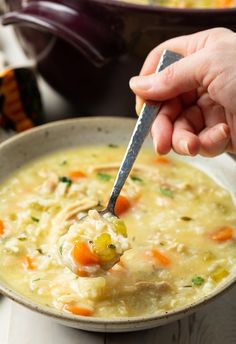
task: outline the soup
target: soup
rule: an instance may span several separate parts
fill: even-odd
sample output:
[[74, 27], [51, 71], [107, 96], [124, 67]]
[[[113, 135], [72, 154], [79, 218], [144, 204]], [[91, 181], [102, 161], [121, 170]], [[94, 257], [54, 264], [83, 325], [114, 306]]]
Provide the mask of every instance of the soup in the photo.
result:
[[[115, 265], [96, 276], [79, 276], [66, 266], [63, 259], [64, 249], [61, 245], [62, 238], [68, 233], [79, 226], [79, 220], [91, 209], [95, 209], [93, 216], [106, 205], [125, 148], [111, 144], [107, 146], [89, 146], [55, 153], [35, 161], [23, 167], [2, 184], [0, 191], [0, 278], [16, 291], [37, 303], [68, 313], [106, 318], [164, 314], [193, 303], [216, 289], [231, 273], [235, 273], [236, 259], [236, 215], [235, 206], [228, 192], [201, 171], [181, 161], [170, 157], [157, 156], [149, 149], [142, 151], [125, 185], [117, 205], [117, 212], [126, 225], [130, 250], [126, 245], [124, 253]], [[101, 245], [104, 250], [113, 248], [103, 239]], [[95, 262], [90, 260], [88, 265], [92, 267]], [[125, 238], [126, 234], [123, 229], [122, 234]]]
[[236, 5], [236, 1], [234, 0], [125, 0], [125, 1], [134, 3], [148, 5], [146, 4], [152, 5], [156, 5], [168, 7], [183, 8], [226, 8], [235, 7]]

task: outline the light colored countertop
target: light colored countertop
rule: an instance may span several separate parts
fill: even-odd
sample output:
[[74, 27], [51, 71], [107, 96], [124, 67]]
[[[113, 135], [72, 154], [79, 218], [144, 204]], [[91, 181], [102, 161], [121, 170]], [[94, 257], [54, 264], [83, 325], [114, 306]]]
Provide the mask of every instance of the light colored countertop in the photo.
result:
[[165, 326], [149, 330], [138, 332], [105, 334], [82, 331], [69, 328], [58, 324], [41, 315], [34, 313], [11, 301], [5, 298], [0, 298], [0, 343], [3, 344], [92, 344], [236, 344], [236, 288], [232, 288], [230, 292], [222, 296], [215, 301], [204, 307], [196, 313]]
[[[236, 289], [235, 287], [215, 301], [204, 307], [196, 313], [183, 319], [162, 327], [144, 331], [119, 334], [111, 334], [95, 333], [76, 330], [60, 325], [45, 317], [35, 313], [5, 298], [0, 296], [0, 344], [89, 344], [180, 344], [236, 344]], [[42, 93], [45, 110], [49, 120], [55, 120], [64, 117], [66, 113], [68, 116], [73, 115], [75, 111], [68, 102], [51, 89], [40, 77], [39, 79], [39, 86]], [[11, 63], [19, 65], [28, 62], [16, 42], [10, 28], [0, 28], [0, 47], [2, 47]], [[0, 141], [6, 139], [8, 135], [0, 131]]]

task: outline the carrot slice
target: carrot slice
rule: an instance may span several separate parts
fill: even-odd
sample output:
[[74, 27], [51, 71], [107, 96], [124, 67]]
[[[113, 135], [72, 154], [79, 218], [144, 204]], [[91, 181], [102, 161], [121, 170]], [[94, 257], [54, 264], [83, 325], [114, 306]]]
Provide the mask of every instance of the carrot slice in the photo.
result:
[[77, 242], [76, 242], [72, 250], [72, 253], [71, 253], [73, 260], [77, 263], [81, 265], [94, 265], [99, 264], [100, 260], [100, 259], [97, 255], [92, 252], [86, 243], [79, 241]]
[[115, 207], [115, 214], [118, 216], [122, 214], [127, 211], [127, 210], [131, 208], [131, 203], [128, 198], [122, 195], [119, 195], [116, 202]]
[[0, 220], [0, 235], [4, 234], [4, 224], [2, 220]]
[[89, 275], [90, 274], [86, 271], [81, 269], [78, 269], [76, 272], [76, 274], [80, 277], [88, 277]]
[[212, 233], [211, 234], [210, 236], [212, 240], [219, 242], [225, 242], [223, 241], [231, 240], [233, 237], [233, 232], [234, 234], [233, 228], [225, 226], [218, 229], [218, 230]]
[[218, 7], [228, 7], [232, 5], [232, 0], [218, 0]]
[[32, 258], [28, 257], [30, 256], [25, 256], [27, 257], [24, 257], [23, 262], [23, 266], [25, 269], [26, 270], [34, 270], [35, 268], [34, 262], [33, 262]]
[[170, 164], [171, 162], [169, 159], [164, 156], [156, 156], [155, 158], [155, 162], [159, 164]]
[[65, 304], [63, 308], [64, 310], [68, 312], [76, 315], [87, 316], [91, 316], [93, 314], [93, 310], [88, 308], [86, 308], [83, 306], [77, 306], [70, 304]]
[[167, 256], [156, 249], [152, 249], [145, 252], [145, 254], [146, 256], [154, 258], [157, 262], [159, 264], [164, 267], [168, 267], [171, 263], [170, 259]]
[[86, 176], [86, 174], [84, 172], [77, 170], [73, 171], [72, 170], [69, 174], [69, 176], [72, 180], [76, 180], [81, 178], [85, 178]]

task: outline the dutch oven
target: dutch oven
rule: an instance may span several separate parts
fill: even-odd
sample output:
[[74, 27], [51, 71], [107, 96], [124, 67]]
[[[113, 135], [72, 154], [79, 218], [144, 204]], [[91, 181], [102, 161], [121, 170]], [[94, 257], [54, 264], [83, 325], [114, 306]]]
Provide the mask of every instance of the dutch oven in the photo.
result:
[[76, 104], [78, 111], [85, 114], [98, 114], [105, 115], [109, 114], [130, 115], [134, 114], [134, 97], [128, 87], [129, 78], [138, 73], [141, 66], [148, 52], [159, 43], [171, 37], [194, 32], [213, 27], [220, 26], [236, 29], [236, 8], [226, 9], [181, 9], [147, 5], [141, 5], [114, 0], [61, 0], [57, 1], [49, 0], [8, 0], [8, 12], [3, 15], [2, 20], [4, 25], [14, 24], [20, 42], [26, 53], [35, 59], [39, 71], [44, 78], [58, 91]]

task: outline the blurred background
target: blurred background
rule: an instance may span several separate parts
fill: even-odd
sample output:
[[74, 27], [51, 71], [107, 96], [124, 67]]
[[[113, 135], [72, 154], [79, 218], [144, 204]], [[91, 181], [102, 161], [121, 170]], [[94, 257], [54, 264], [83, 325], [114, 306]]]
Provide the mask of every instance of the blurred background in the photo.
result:
[[[135, 116], [134, 105], [134, 96], [127, 85], [131, 76], [138, 74], [145, 58], [149, 51], [161, 42], [171, 37], [190, 33], [217, 26], [224, 26], [236, 30], [236, 9], [235, 0], [163, 0], [159, 1], [147, 0], [126, 1], [110, 0], [0, 0], [1, 21], [4, 26], [0, 26], [0, 49], [2, 53], [0, 60], [0, 66], [3, 72], [7, 64], [10, 69], [27, 67], [31, 72], [17, 71], [10, 75], [2, 74], [2, 80], [7, 84], [13, 77], [19, 89], [20, 99], [24, 98], [22, 107], [26, 116], [30, 117], [30, 121], [14, 123], [13, 128], [19, 131], [26, 129], [34, 123], [38, 124], [47, 121], [84, 115], [110, 115]], [[1, 110], [5, 116], [5, 122], [9, 124], [16, 113], [7, 104], [11, 103], [11, 98], [7, 100], [9, 87], [2, 88], [5, 99], [5, 109], [3, 99]], [[31, 73], [36, 73], [43, 108], [41, 112], [37, 96], [36, 85]], [[22, 79], [26, 85], [29, 76], [31, 86], [21, 88]], [[34, 88], [34, 97], [31, 93], [32, 84]]]

